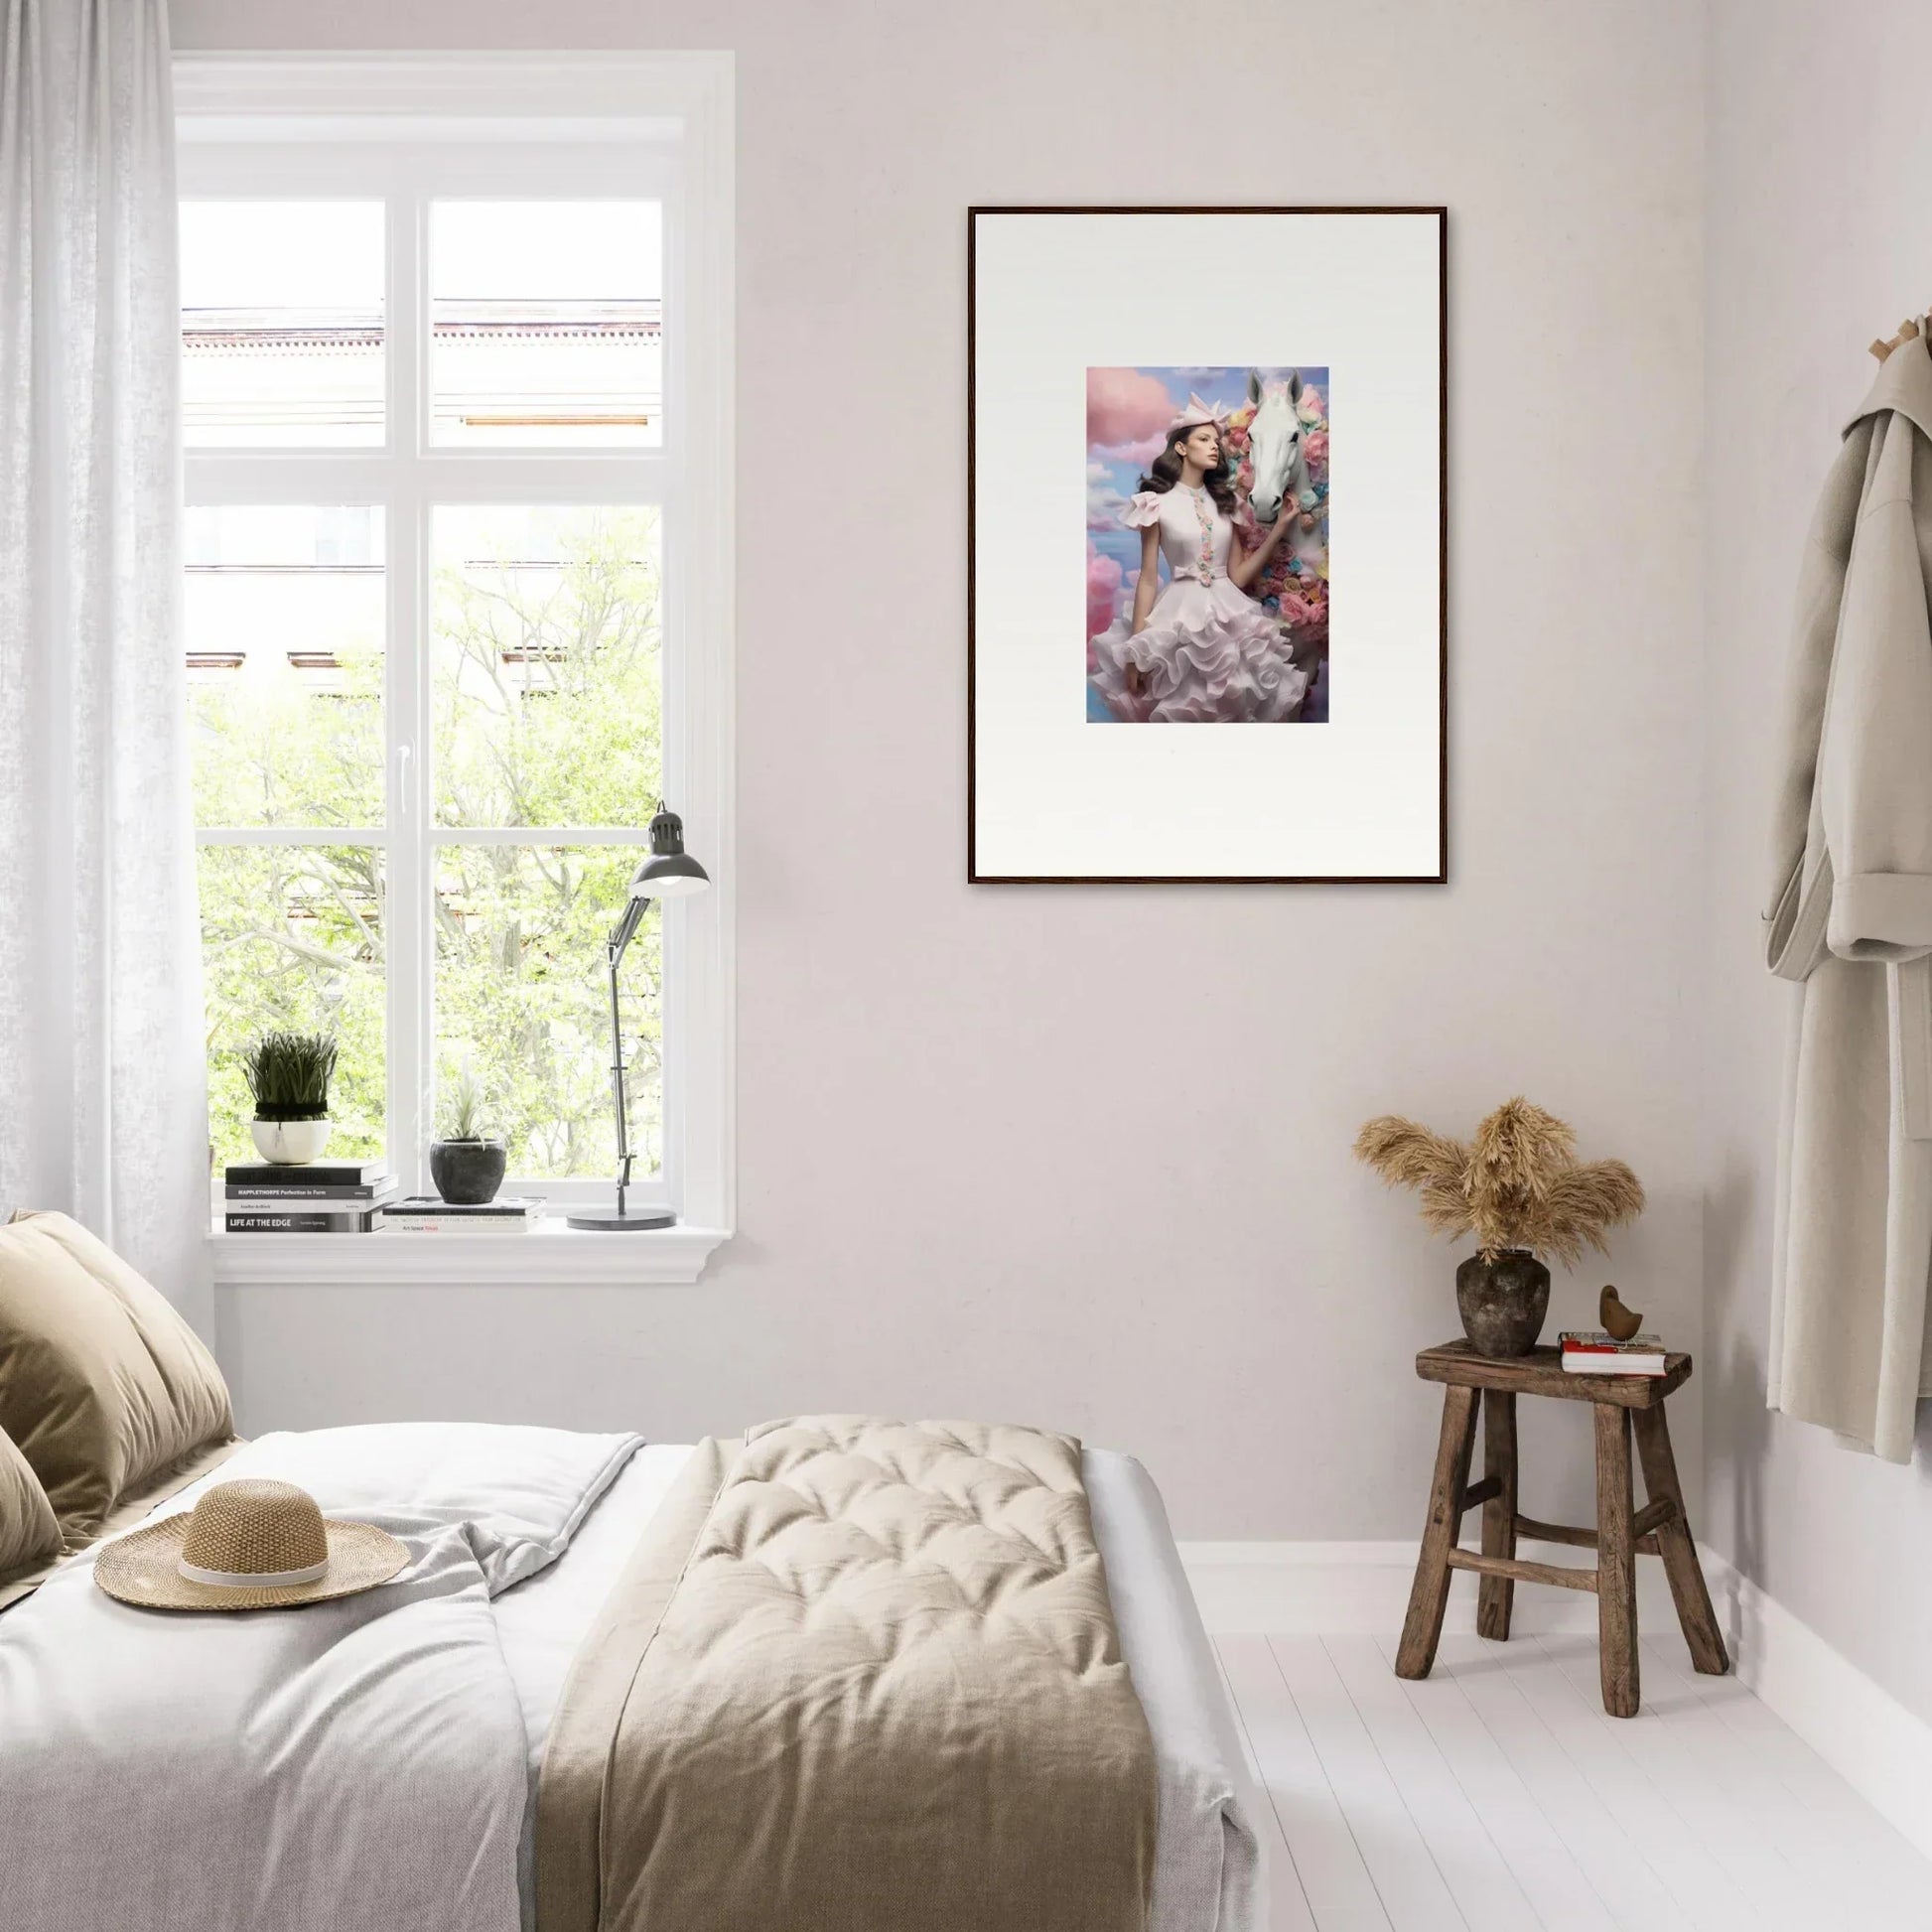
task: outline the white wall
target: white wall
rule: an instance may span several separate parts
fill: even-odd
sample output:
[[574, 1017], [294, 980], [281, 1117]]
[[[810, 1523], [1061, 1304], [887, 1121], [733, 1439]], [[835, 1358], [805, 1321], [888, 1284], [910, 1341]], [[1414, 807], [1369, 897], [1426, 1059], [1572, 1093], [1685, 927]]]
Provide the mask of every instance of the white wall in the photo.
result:
[[1828, 0], [1721, 0], [1711, 11], [1708, 235], [1710, 624], [1705, 697], [1708, 834], [1706, 1085], [1709, 1499], [1704, 1533], [1755, 1581], [1922, 1718], [1932, 1721], [1932, 1645], [1926, 1641], [1926, 1605], [1932, 1602], [1932, 1434], [1922, 1425], [1918, 1460], [1903, 1469], [1840, 1449], [1827, 1434], [1763, 1411], [1771, 1217], [1782, 1050], [1794, 989], [1767, 977], [1758, 941], [1777, 703], [1801, 537], [1842, 428], [1876, 371], [1864, 345], [1932, 302], [1932, 203], [1923, 174], [1932, 12], [1902, 3], [1849, 8]]
[[[1143, 1453], [1189, 1537], [1389, 1538], [1418, 1532], [1438, 1414], [1410, 1356], [1453, 1331], [1452, 1258], [1346, 1156], [1357, 1122], [1392, 1107], [1455, 1129], [1518, 1089], [1574, 1119], [1587, 1151], [1631, 1159], [1654, 1202], [1613, 1263], [1560, 1285], [1550, 1326], [1583, 1319], [1611, 1276], [1672, 1334], [1697, 1336], [1702, 1229], [1696, 1134], [1701, 341], [1701, 41], [1696, 13], [1670, 0], [1173, 6], [1138, 0], [988, 0], [964, 9], [731, 0], [701, 10], [591, 0], [173, 0], [180, 48], [730, 46], [740, 70], [741, 1237], [693, 1290], [236, 1290], [222, 1296], [220, 1339], [249, 1429], [410, 1414], [540, 1418], [683, 1437], [808, 1406], [1035, 1419]], [[1451, 208], [1451, 879], [1448, 889], [968, 889], [964, 884], [964, 211], [969, 203], [1444, 202]], [[1528, 1419], [1536, 1512], [1585, 1508], [1583, 1418]], [[1254, 356], [1323, 360], [1323, 345], [1274, 343], [1254, 318]], [[1695, 1405], [1678, 1404], [1683, 1461], [1699, 1459]], [[1346, 502], [1336, 503], [1338, 592], [1346, 596]], [[1149, 264], [1149, 275], [1214, 273], [1190, 260]]]

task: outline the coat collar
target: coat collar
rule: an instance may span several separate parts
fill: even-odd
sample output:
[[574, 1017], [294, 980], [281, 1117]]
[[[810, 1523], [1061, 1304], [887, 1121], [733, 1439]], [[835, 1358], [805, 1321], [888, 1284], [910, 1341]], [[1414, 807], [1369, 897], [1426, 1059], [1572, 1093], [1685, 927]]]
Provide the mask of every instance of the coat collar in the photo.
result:
[[1889, 412], [1903, 414], [1927, 437], [1932, 440], [1932, 342], [1923, 336], [1901, 343], [1881, 364], [1868, 394], [1843, 431], [1847, 436], [1867, 418]]

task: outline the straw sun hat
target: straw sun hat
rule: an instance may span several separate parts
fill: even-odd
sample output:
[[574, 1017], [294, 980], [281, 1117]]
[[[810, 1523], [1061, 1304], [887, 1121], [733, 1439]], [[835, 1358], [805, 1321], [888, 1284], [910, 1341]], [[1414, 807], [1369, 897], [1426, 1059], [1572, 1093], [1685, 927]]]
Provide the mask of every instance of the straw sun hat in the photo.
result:
[[410, 1559], [405, 1544], [371, 1524], [324, 1519], [313, 1497], [295, 1485], [267, 1478], [229, 1480], [207, 1489], [191, 1513], [179, 1513], [103, 1547], [95, 1562], [94, 1582], [112, 1596], [134, 1605], [197, 1610], [237, 1610], [302, 1604], [344, 1596], [378, 1586], [395, 1577]]

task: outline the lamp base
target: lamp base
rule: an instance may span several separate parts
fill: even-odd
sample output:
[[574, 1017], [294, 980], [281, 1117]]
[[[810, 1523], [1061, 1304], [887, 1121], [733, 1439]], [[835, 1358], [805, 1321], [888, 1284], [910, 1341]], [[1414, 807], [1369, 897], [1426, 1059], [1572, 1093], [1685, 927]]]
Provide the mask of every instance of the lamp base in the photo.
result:
[[591, 1231], [622, 1231], [659, 1229], [675, 1225], [677, 1216], [668, 1208], [641, 1208], [621, 1212], [610, 1211], [568, 1215], [565, 1222], [569, 1228]]

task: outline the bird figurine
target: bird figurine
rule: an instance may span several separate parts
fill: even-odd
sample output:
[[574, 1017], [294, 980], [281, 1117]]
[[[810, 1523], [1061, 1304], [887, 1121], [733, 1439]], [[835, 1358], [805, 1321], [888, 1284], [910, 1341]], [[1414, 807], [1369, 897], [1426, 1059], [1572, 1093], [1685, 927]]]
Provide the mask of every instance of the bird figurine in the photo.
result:
[[1599, 1300], [1599, 1324], [1608, 1334], [1619, 1342], [1631, 1340], [1639, 1331], [1643, 1320], [1642, 1312], [1629, 1311], [1621, 1302], [1614, 1285], [1606, 1285], [1601, 1292]]

